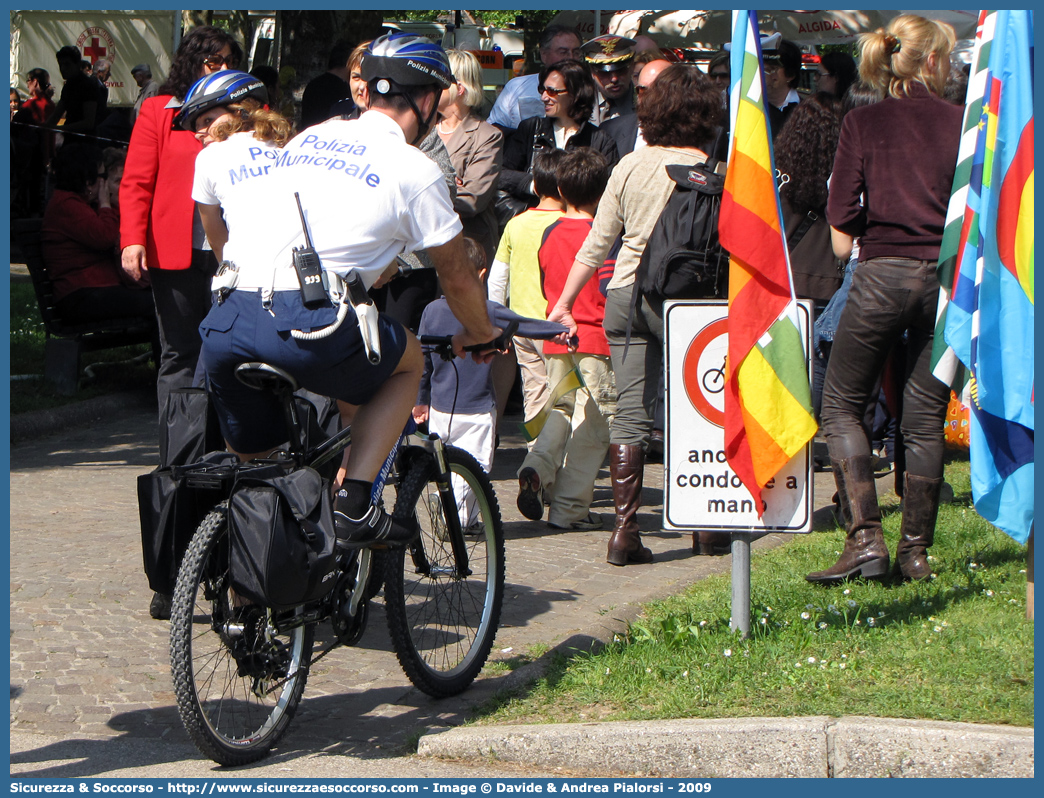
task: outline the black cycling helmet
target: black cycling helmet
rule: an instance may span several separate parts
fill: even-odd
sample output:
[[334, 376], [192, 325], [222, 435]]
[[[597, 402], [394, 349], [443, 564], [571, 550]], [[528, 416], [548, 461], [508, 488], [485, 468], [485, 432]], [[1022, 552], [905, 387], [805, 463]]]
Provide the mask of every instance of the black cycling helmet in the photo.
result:
[[390, 33], [376, 39], [370, 44], [362, 61], [361, 74], [366, 83], [377, 80], [376, 91], [381, 94], [402, 93], [400, 87], [433, 85], [441, 89], [449, 88], [455, 82], [448, 59], [442, 47], [421, 36], [407, 33]]
[[255, 99], [262, 104], [268, 104], [268, 94], [263, 82], [248, 73], [235, 70], [224, 70], [201, 78], [187, 92], [183, 105], [174, 120], [174, 127], [192, 131], [198, 116], [211, 108], [229, 105], [249, 97]]

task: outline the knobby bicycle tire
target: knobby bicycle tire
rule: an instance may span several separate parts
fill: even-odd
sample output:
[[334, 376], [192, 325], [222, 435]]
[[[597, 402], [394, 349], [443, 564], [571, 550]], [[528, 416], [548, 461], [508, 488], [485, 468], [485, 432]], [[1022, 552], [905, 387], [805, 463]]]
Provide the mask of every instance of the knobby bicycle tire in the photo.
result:
[[436, 463], [430, 454], [417, 454], [412, 458], [400, 485], [393, 515], [403, 523], [418, 523], [421, 532], [415, 542], [403, 549], [386, 552], [385, 598], [391, 639], [398, 661], [414, 685], [434, 698], [457, 695], [469, 686], [482, 668], [490, 652], [498, 628], [504, 589], [505, 563], [503, 530], [496, 497], [488, 477], [471, 455], [454, 447], [446, 447], [446, 460], [451, 473], [463, 479], [472, 490], [479, 518], [473, 533], [464, 536], [471, 574], [464, 578], [454, 575], [454, 559], [442, 502], [435, 483]]
[[252, 605], [238, 606], [229, 575], [227, 504], [223, 502], [211, 511], [194, 534], [181, 565], [172, 602], [170, 641], [171, 666], [179, 713], [189, 736], [203, 754], [223, 765], [241, 765], [260, 760], [284, 734], [300, 702], [306, 681], [314, 634], [313, 624], [300, 625], [280, 635], [271, 624], [270, 610]]

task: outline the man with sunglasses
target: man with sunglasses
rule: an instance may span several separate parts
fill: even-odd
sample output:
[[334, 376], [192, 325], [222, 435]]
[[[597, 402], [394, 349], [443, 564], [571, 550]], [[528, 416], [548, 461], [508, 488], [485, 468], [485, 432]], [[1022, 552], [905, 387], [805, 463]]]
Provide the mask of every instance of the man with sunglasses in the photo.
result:
[[730, 64], [731, 54], [725, 50], [715, 55], [708, 64], [708, 76], [717, 89], [721, 91], [726, 98], [730, 89], [731, 66]]
[[600, 126], [604, 122], [620, 116], [634, 115], [636, 109], [632, 82], [636, 44], [633, 39], [606, 33], [587, 42], [580, 48], [587, 63], [591, 67], [600, 96], [600, 100], [592, 116], [592, 123]]
[[301, 130], [323, 122], [335, 115], [332, 107], [339, 102], [351, 96], [349, 80], [350, 76], [348, 62], [357, 42], [349, 39], [340, 39], [333, 44], [327, 63], [327, 71], [313, 78], [306, 86], [302, 95], [301, 114]]
[[[600, 129], [613, 138], [616, 143], [618, 152], [621, 157], [647, 145], [641, 133], [637, 112], [610, 119], [601, 125]], [[636, 102], [639, 107], [643, 101], [643, 96], [662, 71], [672, 64], [664, 59], [656, 59], [645, 64], [635, 81]]]
[[[511, 79], [504, 87], [497, 99], [487, 121], [501, 129], [507, 135], [518, 127], [523, 119], [545, 116], [543, 102], [538, 88], [539, 74], [532, 74]], [[581, 39], [575, 28], [559, 25], [549, 25], [540, 37], [539, 51], [541, 62], [546, 66], [565, 60], [581, 60]]]

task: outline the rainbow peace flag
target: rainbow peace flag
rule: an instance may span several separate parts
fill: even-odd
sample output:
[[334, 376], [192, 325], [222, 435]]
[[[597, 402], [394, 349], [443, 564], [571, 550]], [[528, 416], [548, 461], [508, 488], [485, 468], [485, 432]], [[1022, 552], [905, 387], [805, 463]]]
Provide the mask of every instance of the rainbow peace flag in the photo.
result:
[[972, 495], [978, 513], [1021, 543], [1026, 543], [1033, 524], [1034, 335], [1033, 44], [1033, 11], [1022, 10], [988, 12], [994, 19], [984, 19], [984, 35], [992, 27], [984, 86], [956, 256], [957, 266], [945, 314], [944, 340], [971, 374], [970, 450]]
[[764, 93], [760, 40], [755, 11], [734, 11], [731, 59], [731, 145], [719, 224], [720, 241], [730, 255], [727, 367], [725, 393], [725, 455], [731, 467], [754, 497], [760, 518], [763, 512], [761, 489], [814, 437], [817, 427], [813, 414], [804, 347], [801, 337], [782, 217], [779, 202]]

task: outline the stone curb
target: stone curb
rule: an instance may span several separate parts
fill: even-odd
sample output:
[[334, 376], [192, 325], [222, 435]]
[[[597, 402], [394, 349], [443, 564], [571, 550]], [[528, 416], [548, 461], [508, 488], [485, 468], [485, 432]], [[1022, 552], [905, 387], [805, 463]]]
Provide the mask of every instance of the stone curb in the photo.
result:
[[446, 759], [494, 761], [546, 769], [558, 767], [610, 776], [623, 775], [694, 778], [867, 778], [902, 777], [961, 778], [1032, 778], [1034, 774], [1034, 730], [993, 725], [847, 716], [839, 718], [815, 716], [791, 718], [729, 718], [725, 719], [479, 726], [462, 727], [422, 736], [418, 745], [418, 755]]
[[154, 393], [134, 392], [129, 391], [104, 395], [54, 408], [32, 411], [11, 416], [10, 421], [10, 443], [16, 444], [46, 436], [76, 426], [81, 426], [117, 414], [126, 412], [128, 408], [145, 409], [156, 402]]

